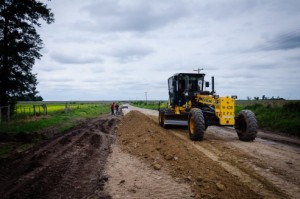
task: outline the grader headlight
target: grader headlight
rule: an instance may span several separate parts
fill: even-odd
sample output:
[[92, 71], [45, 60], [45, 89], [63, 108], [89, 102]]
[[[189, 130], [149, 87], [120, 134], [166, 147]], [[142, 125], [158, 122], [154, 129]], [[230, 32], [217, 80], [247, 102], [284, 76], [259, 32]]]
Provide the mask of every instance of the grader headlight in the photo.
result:
[[236, 95], [232, 95], [231, 98], [236, 99], [237, 99], [237, 96]]

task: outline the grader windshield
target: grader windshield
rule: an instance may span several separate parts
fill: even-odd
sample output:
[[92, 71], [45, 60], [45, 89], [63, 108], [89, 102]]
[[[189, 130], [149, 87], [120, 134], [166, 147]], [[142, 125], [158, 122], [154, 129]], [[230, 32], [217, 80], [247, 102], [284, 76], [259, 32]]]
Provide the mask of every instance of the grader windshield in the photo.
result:
[[168, 79], [170, 102], [172, 106], [178, 105], [181, 106], [185, 104], [186, 102], [186, 97], [188, 96], [192, 96], [196, 93], [199, 93], [203, 91], [204, 83], [204, 78], [205, 74], [201, 74], [183, 73], [178, 73], [180, 74], [176, 74]]

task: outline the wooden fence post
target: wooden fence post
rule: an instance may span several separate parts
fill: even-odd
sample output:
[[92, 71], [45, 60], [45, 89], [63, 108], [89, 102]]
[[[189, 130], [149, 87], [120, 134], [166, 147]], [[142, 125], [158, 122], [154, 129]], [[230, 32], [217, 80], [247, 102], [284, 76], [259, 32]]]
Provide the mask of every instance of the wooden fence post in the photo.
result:
[[43, 112], [44, 115], [47, 115], [47, 105], [46, 104], [42, 104]]

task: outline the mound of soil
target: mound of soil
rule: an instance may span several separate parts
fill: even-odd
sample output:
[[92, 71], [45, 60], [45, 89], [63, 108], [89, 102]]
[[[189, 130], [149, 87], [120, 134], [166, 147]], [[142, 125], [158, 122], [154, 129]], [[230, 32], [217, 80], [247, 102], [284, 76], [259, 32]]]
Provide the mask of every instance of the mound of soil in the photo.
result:
[[145, 162], [154, 170], [167, 170], [172, 177], [190, 185], [194, 194], [193, 197], [200, 198], [261, 198], [261, 196], [248, 188], [245, 184], [241, 183], [236, 176], [234, 176], [218, 164], [210, 159], [198, 150], [195, 150], [191, 145], [187, 144], [177, 137], [161, 127], [149, 117], [137, 111], [131, 111], [123, 119], [119, 128], [118, 133], [117, 145], [123, 150]]

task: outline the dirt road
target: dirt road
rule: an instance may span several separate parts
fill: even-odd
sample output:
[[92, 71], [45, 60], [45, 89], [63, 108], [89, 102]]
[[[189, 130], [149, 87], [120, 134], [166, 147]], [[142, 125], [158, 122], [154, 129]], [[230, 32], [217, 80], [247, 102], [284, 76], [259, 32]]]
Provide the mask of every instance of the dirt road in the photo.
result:
[[291, 140], [284, 138], [285, 142], [275, 142], [270, 140], [281, 140], [280, 136], [265, 135], [261, 131], [258, 136], [271, 139], [258, 138], [253, 142], [240, 142], [232, 128], [208, 127], [202, 142], [193, 142], [189, 140], [186, 128], [178, 128], [162, 129], [157, 122], [157, 111], [146, 110], [129, 106], [124, 117], [105, 115], [78, 126], [61, 135], [57, 135], [50, 140], [36, 146], [30, 150], [13, 156], [0, 163], [0, 192], [1, 198], [156, 198], [269, 198], [300, 198], [300, 148], [298, 144], [299, 140]]
[[[132, 111], [126, 115], [120, 126], [116, 145], [117, 149], [130, 154], [147, 165], [154, 170], [158, 168], [161, 175], [166, 176], [172, 176], [178, 184], [189, 185], [190, 189], [185, 189], [187, 194], [183, 197], [182, 192], [172, 197], [183, 198], [187, 198], [191, 197], [198, 198], [300, 198], [300, 150], [297, 139], [292, 145], [258, 138], [253, 142], [243, 142], [239, 141], [236, 134], [233, 129], [217, 127], [208, 127], [203, 142], [193, 142], [189, 140], [187, 129], [183, 128], [179, 128], [163, 129], [157, 125], [157, 111], [153, 111], [135, 108], [130, 106], [130, 109], [139, 111]], [[145, 187], [149, 187], [153, 186], [154, 182], [143, 182], [144, 177], [136, 169], [129, 173], [124, 169], [114, 168], [118, 166], [110, 165], [111, 170], [119, 172], [119, 176], [110, 175], [110, 179], [108, 185], [110, 192], [114, 197], [122, 195], [131, 198], [139, 198], [143, 197], [148, 198], [143, 193], [147, 192]], [[280, 140], [277, 135], [267, 135], [272, 140]], [[133, 174], [137, 176], [134, 180], [125, 177]], [[146, 183], [141, 187], [135, 188], [138, 183]], [[168, 198], [167, 196], [159, 195], [160, 198]], [[115, 185], [123, 180], [124, 184]], [[116, 187], [111, 189], [111, 184]], [[120, 175], [125, 176], [120, 179]], [[159, 179], [156, 183], [160, 183]], [[132, 192], [127, 190], [135, 190]]]

